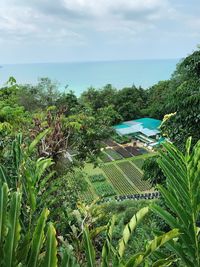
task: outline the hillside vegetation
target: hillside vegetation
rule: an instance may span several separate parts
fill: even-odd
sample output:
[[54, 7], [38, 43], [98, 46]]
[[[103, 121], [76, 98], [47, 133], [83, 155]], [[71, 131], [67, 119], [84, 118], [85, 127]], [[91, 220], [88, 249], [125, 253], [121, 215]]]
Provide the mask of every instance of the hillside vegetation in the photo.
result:
[[[36, 85], [19, 85], [12, 76], [0, 91], [0, 267], [29, 266], [60, 266], [65, 267], [86, 266], [90, 267], [99, 266], [105, 267], [132, 266], [183, 266], [200, 267], [199, 233], [200, 179], [200, 53], [199, 49], [180, 62], [170, 80], [162, 81], [146, 90], [134, 86], [118, 90], [109, 85], [99, 89], [90, 88], [77, 98], [73, 92], [58, 92], [58, 85], [47, 78], [41, 78]], [[130, 157], [111, 149], [104, 148], [105, 140], [117, 137], [111, 126], [121, 121], [140, 118], [141, 117], [151, 117], [163, 120], [161, 130], [162, 135], [169, 138], [170, 142], [165, 142], [153, 156], [145, 155]], [[161, 199], [114, 201], [113, 197], [122, 194], [136, 194], [149, 190], [152, 185], [161, 195]], [[110, 201], [102, 202], [102, 198]], [[109, 163], [101, 163], [105, 160]]]

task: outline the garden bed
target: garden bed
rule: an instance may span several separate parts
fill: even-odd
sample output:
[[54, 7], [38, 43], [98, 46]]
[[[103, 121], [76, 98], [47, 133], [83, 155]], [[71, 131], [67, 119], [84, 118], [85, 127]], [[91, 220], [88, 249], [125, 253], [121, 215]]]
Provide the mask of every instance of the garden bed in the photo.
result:
[[90, 176], [89, 177], [89, 178], [92, 183], [97, 182], [101, 182], [106, 180], [105, 176], [102, 174], [95, 174]]
[[106, 139], [108, 140], [104, 140], [104, 142], [107, 146], [114, 147], [112, 146], [117, 146], [117, 143], [116, 143], [110, 139]]
[[135, 156], [141, 155], [142, 153], [141, 154], [140, 149], [132, 146], [127, 146], [125, 147], [124, 147], [128, 152]]
[[122, 155], [118, 153], [114, 150], [110, 148], [111, 149], [107, 149], [104, 151], [114, 159], [114, 160], [118, 160], [123, 159], [123, 156]]
[[127, 180], [114, 164], [109, 164], [102, 167], [102, 168], [104, 172], [113, 186], [116, 191], [120, 194], [126, 194], [137, 193], [137, 192], [130, 182]]
[[144, 164], [144, 159], [140, 158], [142, 159], [134, 159], [133, 162], [138, 168], [142, 170], [143, 162]]
[[142, 180], [142, 174], [134, 165], [129, 162], [121, 162], [116, 165], [124, 172], [124, 173], [134, 184], [140, 191], [145, 191], [150, 189], [151, 187], [151, 185], [146, 181]]
[[100, 197], [106, 197], [116, 195], [116, 193], [111, 185], [107, 183], [103, 182], [102, 183], [98, 183], [98, 184], [94, 186], [96, 194]]
[[109, 162], [113, 161], [112, 160], [106, 153], [102, 152], [101, 153], [99, 157], [104, 163]]
[[132, 156], [132, 154], [128, 151], [122, 147], [118, 146], [113, 149], [120, 154], [125, 158], [133, 157]]

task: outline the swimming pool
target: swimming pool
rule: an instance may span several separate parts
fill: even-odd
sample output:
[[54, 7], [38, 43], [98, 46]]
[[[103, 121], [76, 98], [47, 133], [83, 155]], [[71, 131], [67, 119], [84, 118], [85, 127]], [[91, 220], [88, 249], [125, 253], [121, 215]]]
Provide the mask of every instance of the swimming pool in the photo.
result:
[[140, 118], [142, 119], [132, 120], [135, 122], [141, 123], [143, 127], [143, 128], [147, 128], [151, 130], [155, 130], [159, 128], [161, 124], [161, 120], [159, 120], [151, 118]]
[[121, 124], [123, 123], [119, 124], [112, 127], [116, 129], [121, 129], [131, 127], [129, 125], [125, 124]]

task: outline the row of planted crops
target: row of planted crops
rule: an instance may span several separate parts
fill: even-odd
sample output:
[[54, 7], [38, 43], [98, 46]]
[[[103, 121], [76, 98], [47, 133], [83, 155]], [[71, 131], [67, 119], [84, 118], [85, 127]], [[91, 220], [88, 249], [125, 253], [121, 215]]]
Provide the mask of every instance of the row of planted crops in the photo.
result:
[[107, 140], [102, 144], [104, 148], [103, 149], [100, 158], [103, 163], [102, 167], [97, 169], [97, 173], [94, 171], [88, 172], [88, 191], [84, 198], [89, 202], [93, 197], [93, 199], [98, 197], [103, 198], [109, 198], [118, 195], [127, 195], [140, 193], [149, 190], [152, 186], [146, 181], [142, 180], [142, 167], [144, 160], [144, 158], [149, 155], [144, 156], [142, 155], [148, 153], [145, 149], [130, 145], [130, 143], [121, 145], [112, 140]]
[[90, 190], [92, 189], [92, 193], [91, 190], [86, 197], [88, 201], [93, 197], [97, 196], [101, 198], [110, 197], [117, 195], [126, 195], [138, 193], [150, 190], [150, 184], [146, 181], [142, 180], [142, 171], [137, 167], [140, 166], [141, 168], [143, 160], [139, 159], [140, 160], [134, 160], [133, 162], [129, 160], [118, 162], [117, 161], [113, 163], [104, 164], [101, 169], [101, 173], [94, 174], [89, 176]]
[[103, 145], [106, 147], [102, 152], [100, 156], [100, 158], [104, 163], [119, 160], [129, 158], [147, 153], [147, 151], [146, 150], [142, 148], [136, 147], [130, 145], [126, 145], [122, 146], [110, 140], [109, 140]]

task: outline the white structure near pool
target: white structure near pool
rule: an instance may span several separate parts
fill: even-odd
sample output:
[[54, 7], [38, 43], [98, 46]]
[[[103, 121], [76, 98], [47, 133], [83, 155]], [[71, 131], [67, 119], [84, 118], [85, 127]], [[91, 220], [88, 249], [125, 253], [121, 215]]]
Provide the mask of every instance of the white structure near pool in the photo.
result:
[[[126, 121], [114, 126], [113, 127], [118, 134], [122, 136], [129, 135], [129, 136], [133, 136], [142, 141], [149, 144], [154, 145], [156, 145], [161, 142], [160, 137], [160, 129], [161, 121], [153, 118], [141, 118], [136, 120]], [[159, 141], [155, 141], [158, 140], [159, 138]]]

